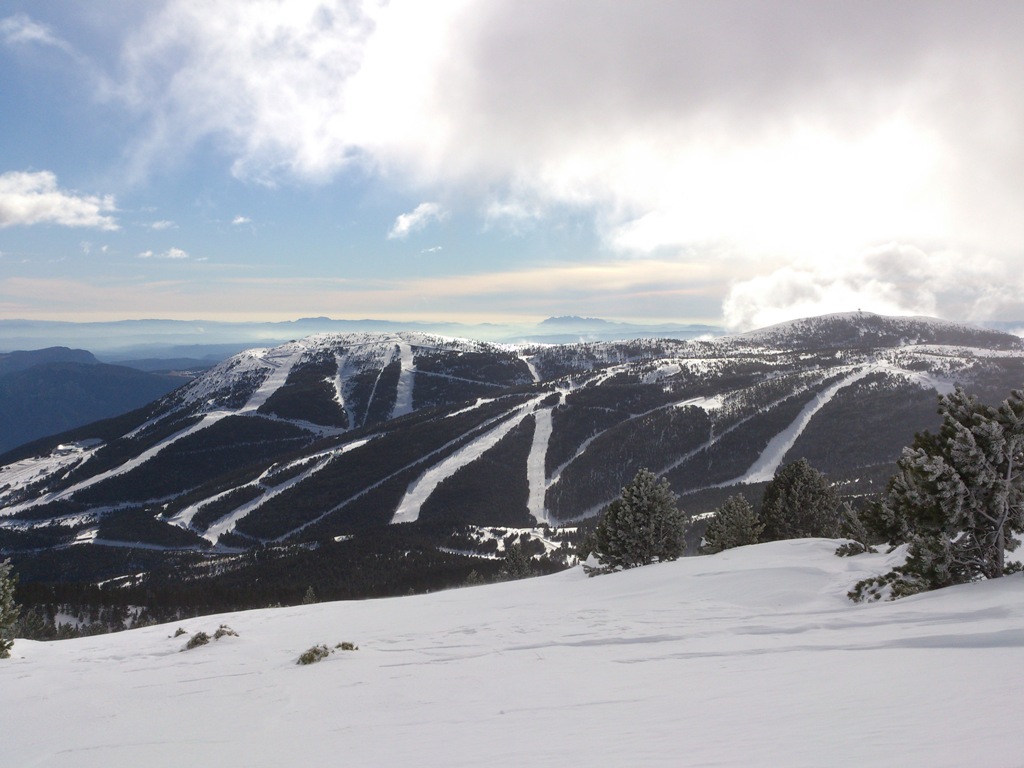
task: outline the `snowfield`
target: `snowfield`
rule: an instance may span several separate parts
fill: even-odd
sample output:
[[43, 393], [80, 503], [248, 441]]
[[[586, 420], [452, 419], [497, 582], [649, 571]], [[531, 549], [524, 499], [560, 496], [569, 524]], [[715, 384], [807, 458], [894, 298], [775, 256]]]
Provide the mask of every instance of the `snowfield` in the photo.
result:
[[[854, 605], [844, 595], [859, 578], [887, 570], [893, 555], [832, 556], [836, 542], [810, 539], [760, 545], [589, 579], [578, 568], [545, 578], [403, 598], [250, 611], [180, 622], [190, 633], [227, 624], [238, 633], [182, 653], [187, 636], [171, 637], [178, 625], [163, 625], [113, 635], [52, 643], [16, 641], [11, 660], [0, 661], [0, 758], [4, 766], [305, 766], [334, 764], [392, 766], [1024, 766], [1024, 741], [1017, 697], [1024, 686], [1024, 576], [967, 585], [889, 603]], [[359, 645], [309, 667], [295, 665], [299, 654], [317, 643]]]

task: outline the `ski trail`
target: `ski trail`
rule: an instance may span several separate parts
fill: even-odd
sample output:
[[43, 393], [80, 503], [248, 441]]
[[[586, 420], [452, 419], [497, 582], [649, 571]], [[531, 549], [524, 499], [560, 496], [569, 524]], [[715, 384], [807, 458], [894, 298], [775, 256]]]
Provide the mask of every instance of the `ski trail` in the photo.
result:
[[527, 356], [523, 354], [522, 350], [517, 350], [517, 354], [520, 360], [522, 360], [527, 367], [532, 377], [534, 383], [541, 383], [541, 377], [533, 361], [533, 356]]
[[199, 422], [172, 435], [130, 460], [119, 466], [101, 473], [54, 494], [49, 494], [26, 504], [21, 508], [26, 508], [67, 498], [73, 494], [113, 477], [126, 473], [140, 466], [174, 443], [212, 425], [232, 413], [224, 410], [205, 415]]
[[167, 523], [186, 530], [191, 528], [193, 518], [199, 511], [201, 507], [214, 502], [242, 488], [255, 485], [255, 481], [241, 486], [233, 487], [204, 499], [188, 506], [173, 516], [166, 519]]
[[[299, 462], [311, 461], [315, 462], [309, 469], [294, 478], [270, 489], [264, 494], [232, 511], [232, 515], [244, 509], [244, 514], [238, 514], [226, 530], [232, 530], [237, 521], [274, 496], [311, 476], [326, 466], [330, 457], [358, 447], [368, 442], [368, 438], [348, 444], [340, 449], [334, 449], [316, 454], [308, 458], [299, 459]], [[228, 489], [190, 505], [166, 521], [183, 529], [191, 529], [192, 520], [202, 507], [234, 492], [237, 488]], [[268, 472], [264, 472], [259, 478], [238, 488], [258, 485]], [[199, 533], [216, 545], [216, 537], [211, 538], [204, 533]], [[222, 518], [214, 522], [219, 525], [226, 518]], [[284, 467], [286, 469], [294, 465], [294, 462]]]
[[[301, 474], [269, 490], [260, 496], [242, 505], [211, 525], [200, 535], [212, 543], [216, 544], [219, 537], [223, 534], [234, 530], [238, 522], [267, 502], [296, 485], [300, 484], [327, 466], [331, 462], [321, 460]], [[340, 455], [368, 443], [369, 437], [347, 444], [339, 449], [320, 454], [315, 457], [319, 459], [329, 455]]]
[[293, 349], [286, 354], [265, 358], [266, 362], [274, 368], [268, 377], [237, 412], [219, 411], [205, 415], [198, 423], [169, 437], [120, 466], [89, 479], [70, 489], [65, 490], [61, 494], [69, 494], [83, 489], [108, 478], [128, 472], [143, 464], [174, 443], [197, 432], [207, 428], [224, 418], [235, 413], [248, 413], [256, 411], [286, 380], [292, 368], [306, 349], [300, 345], [294, 345]]
[[408, 469], [424, 462], [436, 455], [446, 452], [452, 445], [460, 442], [469, 434], [476, 432], [482, 432], [507, 417], [507, 413], [489, 419], [477, 427], [402, 467], [397, 469], [379, 480], [365, 487], [351, 496], [328, 509], [313, 519], [302, 524], [275, 539], [274, 542], [281, 542], [315, 524], [344, 508], [349, 504], [378, 488]]
[[[707, 440], [666, 465], [656, 469], [652, 467], [657, 475], [664, 475], [677, 468], [701, 453], [710, 449], [721, 438], [739, 428], [755, 417], [756, 413], [741, 419], [716, 434], [713, 428]], [[703, 409], [706, 404], [716, 410], [722, 406], [722, 402], [732, 392], [709, 399], [697, 398], [661, 406], [629, 419], [637, 418], [655, 410], [688, 406], [692, 405]], [[548, 482], [548, 489], [559, 482], [562, 472], [585, 451], [590, 444], [608, 430], [604, 430], [588, 438], [571, 458], [555, 470]], [[560, 524], [591, 517], [613, 501], [613, 496], [569, 519], [559, 521]], [[767, 405], [767, 410], [778, 406], [798, 392], [792, 392]], [[738, 479], [705, 487], [725, 487], [742, 481]], [[859, 378], [872, 371], [866, 371], [855, 375]], [[806, 391], [806, 387], [798, 391]]]
[[272, 369], [269, 375], [237, 413], [247, 413], [257, 411], [286, 381], [293, 367], [306, 351], [306, 347], [300, 343], [287, 346], [282, 352], [264, 356], [263, 361]]
[[333, 384], [335, 392], [335, 400], [341, 409], [347, 413], [347, 408], [344, 396], [344, 372], [348, 358], [348, 354], [341, 354], [335, 353], [336, 370], [336, 374], [333, 380]]
[[421, 371], [417, 369], [415, 371], [416, 375], [421, 376], [440, 378], [453, 381], [461, 382], [500, 389], [504, 389], [506, 385], [498, 383], [490, 382], [447, 374], [430, 371]]
[[[26, 508], [67, 498], [76, 493], [106, 480], [132, 471], [157, 455], [169, 446], [193, 434], [209, 427], [226, 417], [238, 413], [254, 413], [286, 380], [293, 366], [305, 351], [305, 346], [296, 343], [285, 353], [263, 358], [263, 361], [273, 368], [270, 374], [242, 407], [236, 411], [220, 410], [206, 414], [195, 424], [171, 435], [145, 451], [121, 465], [101, 473], [54, 494], [48, 494], [25, 504], [21, 508]], [[146, 427], [166, 417], [151, 420], [131, 433], [136, 434]]]
[[535, 421], [535, 427], [532, 446], [527, 461], [527, 473], [529, 490], [528, 507], [530, 514], [534, 517], [538, 524], [550, 523], [545, 506], [546, 491], [547, 487], [545, 469], [546, 454], [553, 427], [552, 408], [545, 408], [534, 411]]
[[413, 394], [415, 370], [415, 363], [412, 348], [409, 344], [403, 341], [398, 344], [401, 365], [399, 379], [397, 385], [395, 404], [391, 414], [391, 419], [413, 412]]
[[917, 371], [913, 371], [902, 368], [889, 361], [883, 361], [878, 364], [878, 370], [900, 377], [907, 381], [911, 382], [924, 389], [932, 389], [941, 395], [952, 394], [955, 389], [955, 381], [951, 379], [940, 377]]
[[530, 414], [543, 397], [538, 397], [512, 410], [513, 415], [491, 430], [461, 448], [438, 464], [430, 468], [410, 484], [405, 495], [394, 512], [391, 523], [416, 522], [422, 505], [438, 486], [442, 482], [461, 468], [471, 463], [495, 445]]
[[744, 475], [723, 485], [730, 485], [770, 481], [787, 453], [795, 443], [815, 414], [831, 401], [838, 391], [853, 384], [879, 369], [879, 366], [871, 365], [865, 367], [817, 394], [803, 409], [794, 421], [785, 429], [772, 438], [760, 456]]

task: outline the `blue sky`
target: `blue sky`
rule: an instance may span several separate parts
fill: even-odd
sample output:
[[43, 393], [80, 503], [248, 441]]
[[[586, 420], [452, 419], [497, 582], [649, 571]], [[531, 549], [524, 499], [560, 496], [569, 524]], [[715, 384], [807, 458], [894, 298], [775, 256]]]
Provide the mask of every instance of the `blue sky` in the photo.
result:
[[8, 2], [0, 13], [0, 318], [81, 320], [144, 318], [271, 320], [310, 316], [467, 321], [529, 321], [566, 313], [636, 321], [713, 322], [745, 329], [803, 315], [858, 309], [976, 321], [1024, 319], [1024, 81], [1024, 6], [1015, 2], [710, 2], [645, 0], [274, 2]]

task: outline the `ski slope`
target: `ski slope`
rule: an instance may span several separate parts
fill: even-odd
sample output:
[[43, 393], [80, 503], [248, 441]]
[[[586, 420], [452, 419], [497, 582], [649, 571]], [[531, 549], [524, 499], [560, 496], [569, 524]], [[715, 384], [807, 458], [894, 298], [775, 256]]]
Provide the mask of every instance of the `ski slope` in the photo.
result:
[[[899, 767], [1021, 766], [1024, 762], [1024, 740], [1016, 701], [1024, 681], [1024, 575], [947, 589], [891, 603], [853, 605], [844, 596], [857, 579], [888, 568], [889, 555], [835, 558], [833, 541], [809, 539], [750, 547], [589, 579], [578, 568], [544, 578], [402, 598], [317, 604], [197, 618], [179, 622], [190, 633], [228, 625], [238, 633], [182, 653], [188, 635], [172, 637], [178, 623], [52, 644], [16, 640], [11, 660], [0, 661], [0, 742], [5, 766], [105, 768], [236, 765], [254, 768], [335, 764], [438, 767], [513, 766], [678, 766]], [[335, 653], [313, 667], [296, 666], [298, 656], [316, 643], [354, 642], [360, 650]]]
[[874, 366], [865, 366], [826, 388], [812, 398], [788, 427], [773, 437], [759, 457], [743, 476], [723, 485], [745, 484], [771, 481], [788, 452], [816, 414], [831, 401], [839, 391], [861, 380], [878, 369]]
[[510, 415], [491, 429], [456, 451], [450, 456], [427, 470], [418, 478], [411, 483], [391, 519], [391, 524], [413, 522], [418, 520], [421, 507], [440, 484], [460, 469], [475, 461], [496, 445], [529, 415], [543, 397], [537, 397], [511, 411]]

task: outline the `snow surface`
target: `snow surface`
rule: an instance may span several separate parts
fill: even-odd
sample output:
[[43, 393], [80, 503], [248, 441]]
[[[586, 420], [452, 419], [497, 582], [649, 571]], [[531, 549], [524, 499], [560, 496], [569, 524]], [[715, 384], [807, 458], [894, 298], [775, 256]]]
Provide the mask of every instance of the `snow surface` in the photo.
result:
[[530, 452], [527, 459], [527, 475], [529, 491], [528, 500], [528, 508], [530, 513], [539, 524], [550, 523], [545, 504], [547, 485], [545, 469], [547, 452], [553, 430], [553, 408], [538, 408], [535, 412], [535, 428]]
[[413, 351], [411, 345], [403, 341], [398, 344], [398, 350], [400, 361], [400, 372], [397, 386], [396, 399], [391, 415], [393, 419], [413, 412], [413, 394], [415, 371], [416, 373]]
[[[173, 637], [177, 623], [58, 643], [16, 641], [11, 660], [0, 661], [0, 752], [5, 766], [90, 767], [378, 765], [383, 766], [833, 766], [1019, 766], [1024, 764], [1024, 740], [1017, 703], [1024, 675], [1024, 576], [956, 587], [891, 603], [852, 605], [844, 595], [857, 579], [885, 569], [890, 556], [833, 557], [834, 541], [809, 539], [748, 547], [591, 579], [576, 569], [544, 578], [395, 599], [320, 604], [206, 617], [179, 622], [189, 633], [226, 624], [238, 633], [182, 653], [187, 636]], [[359, 645], [310, 667], [296, 666], [296, 657], [316, 643]]]

